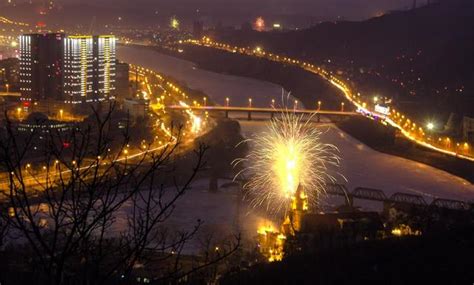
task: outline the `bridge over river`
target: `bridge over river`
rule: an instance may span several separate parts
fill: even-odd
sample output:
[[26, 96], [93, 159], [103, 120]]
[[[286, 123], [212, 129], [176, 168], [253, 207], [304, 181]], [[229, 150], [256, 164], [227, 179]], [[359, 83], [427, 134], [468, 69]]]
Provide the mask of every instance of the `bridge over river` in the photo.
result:
[[337, 118], [341, 118], [353, 116], [360, 116], [360, 114], [356, 112], [325, 110], [292, 109], [260, 107], [244, 107], [222, 106], [186, 106], [175, 105], [166, 107], [167, 110], [190, 110], [198, 112], [206, 112], [210, 114], [223, 113], [227, 119], [231, 115], [247, 114], [247, 120], [252, 120], [252, 114], [260, 114], [259, 119], [261, 119], [263, 115], [267, 115], [266, 119], [275, 117], [285, 112], [290, 112], [297, 115], [308, 115], [308, 119], [312, 119], [314, 121], [320, 122], [322, 116], [332, 119]]
[[[389, 196], [398, 192], [420, 195], [429, 200], [441, 197], [461, 201], [469, 201], [474, 199], [474, 186], [470, 182], [441, 170], [410, 160], [378, 152], [368, 147], [337, 128], [334, 124], [321, 123], [316, 126], [323, 132], [321, 139], [326, 143], [332, 144], [338, 147], [342, 159], [337, 182], [345, 185], [350, 189], [354, 189], [362, 185], [367, 188], [378, 189], [384, 189], [385, 194]], [[228, 117], [239, 119], [244, 137], [249, 138], [255, 137], [266, 131], [267, 122], [256, 120], [261, 116], [268, 118], [274, 110], [270, 106], [271, 100], [279, 101], [282, 96], [282, 87], [271, 83], [252, 79], [215, 73], [199, 69], [191, 62], [161, 54], [156, 51], [148, 49], [123, 46], [118, 48], [118, 58], [124, 61], [160, 72], [187, 84], [192, 89], [200, 90], [209, 96], [210, 101], [226, 104], [227, 97], [231, 103], [229, 107], [238, 106], [249, 106], [249, 98], [252, 98], [251, 107], [261, 109], [263, 113], [252, 112], [252, 120], [248, 122], [248, 110], [235, 108], [229, 111]], [[210, 106], [204, 111], [225, 113], [225, 106]], [[293, 103], [297, 99], [290, 96], [288, 100]], [[299, 109], [305, 109], [300, 104]], [[356, 198], [354, 203], [358, 203]]]

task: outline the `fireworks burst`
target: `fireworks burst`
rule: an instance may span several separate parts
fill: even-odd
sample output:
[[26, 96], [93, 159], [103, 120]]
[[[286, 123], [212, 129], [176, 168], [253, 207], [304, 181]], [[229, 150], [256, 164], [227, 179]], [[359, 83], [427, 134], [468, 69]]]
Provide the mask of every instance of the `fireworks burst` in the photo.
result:
[[234, 161], [235, 165], [242, 163], [246, 166], [236, 177], [246, 174], [250, 175], [250, 179], [244, 186], [248, 197], [254, 207], [265, 207], [268, 212], [279, 213], [286, 213], [290, 208], [292, 199], [294, 199], [296, 191], [299, 185], [303, 186], [310, 205], [314, 205], [318, 202], [320, 195], [324, 194], [326, 183], [335, 181], [331, 168], [339, 167], [340, 160], [336, 146], [323, 143], [321, 139], [321, 132], [311, 122], [311, 118], [304, 119], [304, 115], [298, 115], [287, 110], [278, 118], [273, 119], [264, 133], [259, 135], [254, 139], [248, 140], [252, 146], [250, 153], [245, 158]]

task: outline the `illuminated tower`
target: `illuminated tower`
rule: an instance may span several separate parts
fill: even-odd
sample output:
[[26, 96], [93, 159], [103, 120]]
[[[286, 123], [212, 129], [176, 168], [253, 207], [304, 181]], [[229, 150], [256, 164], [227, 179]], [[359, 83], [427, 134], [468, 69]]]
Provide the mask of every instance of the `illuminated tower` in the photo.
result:
[[26, 99], [30, 99], [34, 96], [34, 92], [33, 75], [34, 77], [33, 66], [32, 44], [33, 37], [30, 35], [23, 35], [19, 37], [20, 49], [20, 55], [19, 59], [20, 63], [20, 89], [22, 96], [22, 98]]
[[95, 101], [93, 89], [93, 65], [94, 61], [93, 42], [93, 36], [67, 36], [64, 41], [64, 99], [66, 103], [71, 103], [76, 104], [78, 103]]
[[20, 44], [20, 88], [23, 100], [41, 100], [48, 99], [57, 100], [61, 99], [63, 92], [62, 78], [63, 74], [63, 47], [62, 43], [64, 39], [64, 34], [58, 33], [52, 33], [50, 34], [28, 34], [20, 36], [19, 40]]
[[105, 35], [101, 36], [94, 36], [94, 68], [93, 73], [94, 89], [94, 93], [98, 94], [101, 99], [109, 98], [115, 89], [116, 71], [116, 37], [109, 35]]
[[58, 100], [68, 103], [76, 104], [87, 102], [98, 102], [112, 97], [115, 89], [116, 67], [116, 38], [110, 35], [102, 36], [67, 36], [63, 34], [49, 33], [51, 34], [29, 34], [20, 36], [20, 86], [23, 100]]
[[305, 192], [303, 186], [299, 185], [292, 199], [291, 209], [289, 213], [288, 213], [282, 226], [282, 232], [287, 236], [293, 235], [297, 232], [301, 230], [301, 222], [304, 215], [308, 210], [308, 198]]

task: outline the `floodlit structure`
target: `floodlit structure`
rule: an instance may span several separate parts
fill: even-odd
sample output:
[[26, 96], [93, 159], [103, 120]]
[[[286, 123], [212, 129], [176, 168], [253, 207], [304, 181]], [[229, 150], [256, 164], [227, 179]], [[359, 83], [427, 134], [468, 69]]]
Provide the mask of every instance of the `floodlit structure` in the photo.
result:
[[64, 42], [64, 98], [67, 103], [81, 103], [82, 99], [91, 100], [93, 93], [93, 65], [94, 61], [93, 46], [93, 36], [72, 36], [66, 38]]
[[66, 103], [76, 104], [87, 102], [96, 102], [114, 97], [116, 70], [116, 39], [113, 35], [95, 36], [88, 35], [68, 36], [61, 34], [31, 34], [20, 36], [20, 82], [23, 101], [34, 101], [47, 99], [52, 100], [60, 100]]
[[94, 84], [97, 84], [94, 87], [95, 92], [99, 94], [101, 97], [106, 98], [112, 96], [112, 92], [115, 90], [116, 72], [116, 38], [111, 35], [103, 35], [94, 37]]
[[27, 101], [49, 99], [61, 99], [63, 92], [63, 87], [62, 83], [63, 77], [63, 56], [64, 50], [61, 43], [65, 40], [65, 35], [60, 33], [52, 34], [28, 34], [20, 36], [19, 40], [20, 46], [20, 89], [23, 99]]

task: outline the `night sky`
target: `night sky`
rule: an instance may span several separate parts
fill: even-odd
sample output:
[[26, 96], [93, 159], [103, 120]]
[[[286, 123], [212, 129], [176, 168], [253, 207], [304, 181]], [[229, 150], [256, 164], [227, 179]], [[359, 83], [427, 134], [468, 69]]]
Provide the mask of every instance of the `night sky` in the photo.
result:
[[[66, 2], [73, 2], [110, 4], [114, 6], [131, 6], [135, 7], [140, 6], [147, 9], [161, 9], [174, 11], [178, 13], [183, 11], [199, 9], [201, 13], [213, 15], [249, 14], [250, 15], [260, 14], [285, 15], [299, 15], [320, 17], [328, 20], [340, 17], [347, 19], [362, 19], [377, 15], [382, 12], [397, 9], [403, 9], [412, 5], [413, 0], [132, 0], [62, 0]], [[417, 0], [421, 3], [426, 0]]]
[[[93, 16], [99, 17], [106, 23], [110, 23], [112, 19], [121, 18], [129, 24], [135, 25], [142, 24], [146, 25], [157, 24], [166, 25], [171, 17], [177, 17], [184, 26], [189, 26], [196, 20], [200, 20], [210, 26], [218, 24], [222, 24], [235, 27], [247, 22], [253, 22], [258, 17], [263, 17], [269, 25], [277, 22], [288, 28], [302, 28], [314, 25], [322, 21], [343, 20], [364, 20], [390, 11], [410, 8], [414, 0], [52, 0], [62, 13], [50, 13], [53, 18], [48, 21], [61, 22], [69, 20], [77, 23], [83, 20], [90, 22]], [[44, 0], [11, 0], [15, 3], [26, 2], [37, 4], [49, 2]], [[27, 18], [24, 14], [29, 8], [20, 8], [10, 15], [17, 15], [23, 18]], [[416, 0], [421, 6], [429, 0]], [[4, 1], [9, 0], [0, 0], [0, 4]], [[38, 15], [33, 15], [33, 20]]]

